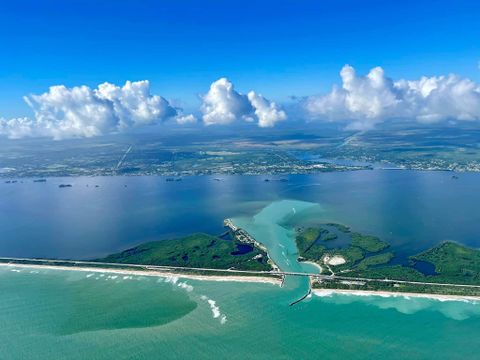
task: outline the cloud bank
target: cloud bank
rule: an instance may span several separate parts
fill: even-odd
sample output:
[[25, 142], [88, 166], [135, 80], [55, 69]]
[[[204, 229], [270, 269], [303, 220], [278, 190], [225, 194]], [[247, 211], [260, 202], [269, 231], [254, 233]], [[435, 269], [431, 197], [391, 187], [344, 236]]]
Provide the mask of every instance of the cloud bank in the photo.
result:
[[[415, 80], [402, 79], [395, 81], [385, 75], [381, 67], [372, 68], [366, 76], [357, 75], [353, 67], [345, 64], [340, 73], [342, 86], [334, 86], [328, 94], [306, 97], [298, 103], [309, 119], [344, 122], [347, 129], [367, 130], [382, 122], [394, 119], [416, 120], [420, 122], [461, 121], [480, 121], [480, 86], [471, 80], [454, 75], [425, 77]], [[197, 119], [193, 114], [183, 114], [182, 109], [160, 96], [151, 93], [149, 81], [128, 81], [122, 86], [104, 83], [93, 89], [83, 86], [68, 88], [62, 85], [50, 87], [44, 94], [27, 96], [23, 98], [34, 113], [33, 117], [6, 119], [0, 117], [0, 135], [11, 138], [34, 137], [49, 137], [55, 139], [97, 136], [125, 131], [170, 120], [182, 125], [195, 123]], [[200, 114], [204, 125], [227, 125], [240, 121], [250, 122], [262, 128], [270, 128], [287, 119], [287, 114], [280, 106], [253, 91], [243, 94], [235, 90], [234, 85], [226, 78], [221, 78], [212, 83], [207, 93], [201, 96]]]
[[376, 124], [386, 120], [400, 118], [415, 119], [421, 122], [437, 122], [446, 120], [475, 121], [480, 120], [480, 86], [470, 80], [453, 75], [433, 77], [422, 77], [418, 80], [407, 80], [403, 79], [395, 81], [385, 76], [384, 70], [380, 67], [373, 68], [366, 76], [358, 76], [353, 67], [345, 64], [340, 73], [342, 84], [341, 88], [334, 86], [331, 92], [324, 95], [308, 97], [304, 102], [304, 106], [310, 117], [333, 121], [348, 121], [348, 128], [363, 130], [372, 129]]
[[225, 125], [230, 124], [238, 120], [243, 120], [249, 122], [256, 122], [259, 127], [273, 127], [277, 122], [285, 120], [287, 117], [286, 113], [276, 104], [257, 94], [252, 90], [246, 95], [240, 93], [235, 90], [233, 85], [227, 78], [222, 78], [212, 83], [208, 92], [201, 97], [202, 101], [201, 110], [203, 114], [202, 118], [205, 125]]
[[0, 119], [0, 134], [13, 138], [41, 136], [59, 139], [78, 137], [90, 137], [119, 132], [132, 128], [158, 123], [170, 119], [174, 119], [181, 123], [193, 122], [195, 118], [191, 115], [182, 115], [180, 109], [173, 107], [165, 98], [150, 93], [150, 85], [148, 81], [142, 81], [132, 82], [128, 81], [121, 87], [108, 83], [100, 84], [95, 90], [85, 86], [69, 88], [62, 85], [50, 87], [48, 91], [40, 95], [31, 95], [23, 98], [34, 112], [34, 119], [24, 118]]

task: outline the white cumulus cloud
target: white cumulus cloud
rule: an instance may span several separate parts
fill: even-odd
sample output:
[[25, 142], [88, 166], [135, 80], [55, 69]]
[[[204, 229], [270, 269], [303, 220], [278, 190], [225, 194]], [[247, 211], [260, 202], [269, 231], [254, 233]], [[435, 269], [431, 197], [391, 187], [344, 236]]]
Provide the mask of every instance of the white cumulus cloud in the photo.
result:
[[31, 131], [33, 126], [35, 126], [34, 121], [27, 118], [16, 118], [8, 119], [0, 118], [0, 135], [7, 135], [9, 138], [16, 139], [28, 136], [31, 136]]
[[197, 118], [192, 114], [188, 114], [190, 115], [177, 115], [175, 119], [177, 123], [182, 125], [187, 124], [197, 123]]
[[480, 120], [480, 89], [479, 85], [470, 80], [453, 75], [433, 77], [422, 77], [417, 80], [408, 80], [402, 79], [395, 81], [385, 76], [384, 71], [381, 67], [374, 68], [365, 76], [358, 76], [353, 67], [345, 64], [340, 73], [342, 84], [341, 88], [334, 86], [331, 92], [325, 95], [308, 97], [304, 104], [307, 111], [313, 118], [329, 120], [342, 120], [349, 121], [349, 128], [365, 130], [371, 128], [378, 123], [390, 119], [396, 118], [415, 119], [422, 122], [434, 122], [448, 120], [463, 120], [476, 121]]
[[232, 83], [227, 78], [221, 78], [211, 84], [208, 93], [202, 96], [202, 101], [201, 110], [203, 114], [202, 118], [205, 125], [211, 125], [218, 124], [223, 125], [230, 124], [239, 119], [250, 122], [256, 121], [259, 127], [270, 127], [274, 126], [276, 122], [285, 120], [287, 116], [276, 104], [259, 95], [252, 91], [248, 95], [242, 94], [236, 91]]
[[141, 81], [133, 82], [127, 81], [122, 87], [108, 83], [104, 83], [93, 89], [86, 86], [80, 86], [69, 88], [62, 85], [50, 87], [48, 91], [39, 95], [31, 95], [23, 98], [34, 112], [34, 118], [0, 119], [0, 135], [5, 135], [11, 138], [17, 138], [29, 136], [43, 136], [58, 139], [77, 137], [89, 137], [124, 131], [130, 128], [153, 124], [173, 118], [181, 122], [193, 121], [189, 117], [181, 114], [179, 109], [171, 105], [167, 100], [160, 96], [151, 94], [149, 81]]
[[255, 110], [254, 112], [258, 119], [258, 126], [263, 127], [273, 127], [276, 123], [276, 122], [285, 120], [287, 118], [286, 113], [277, 106], [275, 102], [271, 102], [262, 96], [257, 94], [253, 91], [248, 92], [248, 98], [251, 104]]

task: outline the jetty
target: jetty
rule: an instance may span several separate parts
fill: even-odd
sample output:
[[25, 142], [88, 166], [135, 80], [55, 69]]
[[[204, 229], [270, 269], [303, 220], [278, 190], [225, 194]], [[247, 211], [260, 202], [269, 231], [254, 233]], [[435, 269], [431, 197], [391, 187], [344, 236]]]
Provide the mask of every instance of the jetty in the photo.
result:
[[306, 294], [305, 294], [300, 298], [290, 303], [289, 306], [292, 306], [302, 301], [308, 297], [312, 292], [312, 290], [311, 286], [310, 286]]

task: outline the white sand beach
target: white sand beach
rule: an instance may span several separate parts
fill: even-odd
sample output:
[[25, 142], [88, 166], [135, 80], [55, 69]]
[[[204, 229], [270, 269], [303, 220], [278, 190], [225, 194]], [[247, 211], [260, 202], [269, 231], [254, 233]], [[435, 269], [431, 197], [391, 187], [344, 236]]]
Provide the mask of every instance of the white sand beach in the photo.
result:
[[47, 265], [25, 264], [0, 263], [0, 266], [15, 269], [33, 269], [52, 270], [73, 271], [77, 271], [93, 273], [108, 273], [125, 275], [140, 276], [165, 277], [175, 277], [195, 280], [210, 281], [240, 282], [259, 283], [267, 283], [280, 286], [281, 284], [281, 279], [272, 277], [260, 276], [218, 275], [201, 275], [178, 273], [170, 271], [144, 270], [120, 269], [93, 267], [86, 266], [78, 267]]
[[376, 291], [360, 290], [331, 289], [312, 289], [312, 293], [320, 297], [327, 297], [335, 294], [357, 296], [368, 296], [391, 297], [416, 298], [422, 298], [433, 299], [441, 301], [457, 301], [480, 302], [480, 297], [471, 296], [455, 295], [449, 295], [433, 294], [421, 293], [399, 292]]

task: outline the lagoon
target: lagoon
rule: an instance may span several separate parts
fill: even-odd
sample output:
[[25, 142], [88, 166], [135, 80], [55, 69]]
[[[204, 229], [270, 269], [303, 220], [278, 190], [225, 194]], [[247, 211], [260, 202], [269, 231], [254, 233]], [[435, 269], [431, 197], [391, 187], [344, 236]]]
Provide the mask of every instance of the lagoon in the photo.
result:
[[[32, 179], [24, 179], [14, 184], [0, 183], [0, 226], [1, 230], [0, 255], [5, 256], [50, 257], [85, 259], [99, 257], [148, 241], [184, 236], [194, 232], [223, 233], [223, 218], [252, 217], [272, 202], [287, 199], [319, 204], [309, 216], [303, 215], [303, 222], [338, 222], [351, 226], [353, 230], [378, 236], [390, 243], [398, 255], [413, 255], [445, 240], [453, 240], [472, 247], [480, 247], [478, 234], [480, 194], [480, 174], [474, 173], [459, 174], [459, 179], [452, 179], [452, 172], [435, 172], [372, 170], [277, 177], [267, 176], [222, 176], [219, 182], [212, 176], [187, 177], [178, 182], [167, 182], [164, 177], [99, 177], [51, 178], [45, 183], [34, 183]], [[266, 178], [288, 179], [288, 182], [274, 181], [264, 182]], [[57, 188], [62, 183], [73, 184], [71, 188]]]

